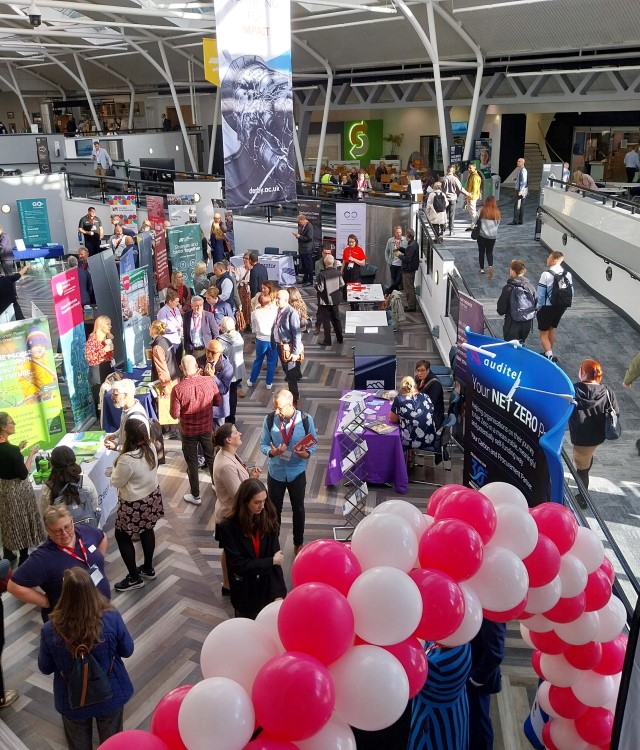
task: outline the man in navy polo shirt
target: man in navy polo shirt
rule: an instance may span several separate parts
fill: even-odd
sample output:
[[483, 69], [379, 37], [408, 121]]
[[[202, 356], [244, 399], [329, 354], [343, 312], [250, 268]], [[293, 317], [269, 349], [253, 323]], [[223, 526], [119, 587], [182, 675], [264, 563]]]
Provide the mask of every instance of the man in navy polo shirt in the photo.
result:
[[37, 547], [25, 562], [18, 567], [8, 585], [7, 591], [23, 602], [34, 604], [41, 607], [41, 614], [44, 622], [48, 621], [48, 615], [56, 604], [61, 594], [64, 571], [72, 567], [84, 567], [89, 573], [94, 583], [107, 599], [111, 598], [110, 586], [104, 570], [107, 539], [102, 530], [83, 524], [74, 527], [72, 516], [64, 503], [48, 507], [43, 515], [45, 527], [49, 538]]

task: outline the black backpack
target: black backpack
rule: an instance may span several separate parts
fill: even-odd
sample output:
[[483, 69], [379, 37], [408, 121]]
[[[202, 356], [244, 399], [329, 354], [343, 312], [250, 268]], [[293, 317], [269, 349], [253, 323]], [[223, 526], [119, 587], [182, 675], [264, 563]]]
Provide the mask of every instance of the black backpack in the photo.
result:
[[509, 302], [510, 306], [510, 317], [515, 322], [523, 322], [532, 320], [536, 312], [536, 297], [527, 286], [513, 286], [511, 293]]
[[551, 293], [551, 305], [567, 308], [572, 306], [573, 294], [573, 285], [570, 277], [567, 271], [563, 270], [560, 274], [553, 273], [553, 285]]
[[[309, 434], [309, 416], [306, 412], [301, 412], [302, 422], [305, 431], [305, 435]], [[275, 416], [275, 411], [271, 411], [267, 416], [267, 425], [269, 433], [273, 427]]]
[[447, 206], [447, 202], [444, 195], [441, 191], [436, 191], [433, 200], [432, 205], [437, 214], [446, 211]]
[[113, 666], [113, 659], [108, 673], [102, 668], [89, 649], [82, 644], [74, 650], [71, 672], [68, 681], [68, 700], [70, 708], [74, 709], [97, 704], [111, 699], [113, 695], [110, 676]]

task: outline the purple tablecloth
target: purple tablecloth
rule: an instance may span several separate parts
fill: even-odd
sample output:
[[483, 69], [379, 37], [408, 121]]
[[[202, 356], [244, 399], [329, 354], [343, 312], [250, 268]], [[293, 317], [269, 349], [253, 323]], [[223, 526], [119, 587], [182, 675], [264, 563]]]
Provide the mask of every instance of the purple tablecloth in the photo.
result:
[[[362, 478], [373, 484], [392, 484], [398, 493], [406, 494], [408, 487], [408, 475], [398, 428], [391, 433], [382, 435], [367, 429], [360, 436], [366, 441], [368, 449], [364, 462], [364, 470]], [[347, 408], [347, 403], [341, 401], [331, 448], [325, 483], [328, 486], [340, 483], [343, 477], [341, 466], [344, 451], [341, 447], [340, 438], [342, 434], [337, 428]], [[387, 401], [377, 410], [378, 419], [386, 418], [390, 411], [391, 403]], [[373, 392], [366, 400], [376, 399]]]

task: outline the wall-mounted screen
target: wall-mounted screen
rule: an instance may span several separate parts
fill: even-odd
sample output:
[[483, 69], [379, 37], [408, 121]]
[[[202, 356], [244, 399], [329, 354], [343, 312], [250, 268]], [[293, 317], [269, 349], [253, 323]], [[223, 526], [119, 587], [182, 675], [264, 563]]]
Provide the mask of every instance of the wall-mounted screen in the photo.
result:
[[86, 158], [91, 156], [93, 149], [93, 143], [92, 139], [88, 138], [89, 139], [79, 139], [75, 140], [76, 156]]
[[451, 121], [452, 132], [453, 136], [464, 136], [467, 134], [468, 126], [468, 121]]

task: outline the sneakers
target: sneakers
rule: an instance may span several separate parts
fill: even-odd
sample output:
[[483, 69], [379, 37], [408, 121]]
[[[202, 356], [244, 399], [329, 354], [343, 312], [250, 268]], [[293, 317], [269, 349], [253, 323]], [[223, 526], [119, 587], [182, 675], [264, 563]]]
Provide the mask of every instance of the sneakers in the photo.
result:
[[494, 276], [494, 271], [492, 266], [489, 266], [488, 268], [487, 275], [489, 280], [492, 280]]
[[152, 567], [150, 571], [146, 571], [142, 565], [137, 568], [138, 575], [148, 580], [155, 580], [156, 576], [155, 568], [154, 570]]
[[247, 383], [247, 387], [249, 388], [253, 387], [254, 383], [252, 381], [248, 380]]
[[194, 496], [190, 493], [186, 494], [183, 498], [186, 502], [197, 506], [201, 505], [201, 498], [198, 496]]
[[116, 591], [121, 592], [141, 588], [145, 586], [144, 580], [139, 576], [135, 579], [128, 575], [121, 581], [116, 583], [114, 587]]
[[484, 274], [485, 272], [483, 268], [480, 268], [479, 271], [480, 274]]
[[575, 495], [575, 498], [580, 508], [584, 509], [588, 509], [588, 505], [586, 500], [582, 494], [580, 493], [579, 493]]
[[266, 388], [267, 390], [271, 390], [273, 386], [273, 384], [266, 384]]
[[5, 691], [2, 699], [0, 699], [0, 708], [7, 707], [11, 705], [16, 701], [19, 696], [19, 691], [15, 689], [10, 689]]
[[465, 227], [465, 232], [471, 232], [473, 229], [473, 227], [471, 226], [466, 228]]

